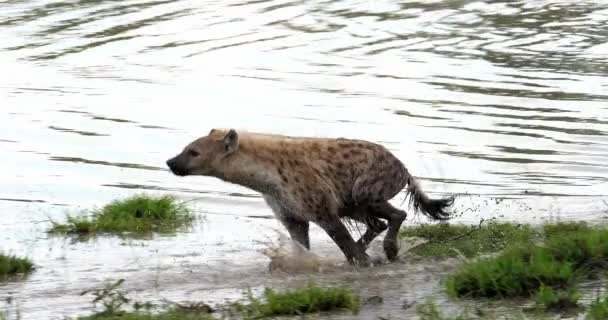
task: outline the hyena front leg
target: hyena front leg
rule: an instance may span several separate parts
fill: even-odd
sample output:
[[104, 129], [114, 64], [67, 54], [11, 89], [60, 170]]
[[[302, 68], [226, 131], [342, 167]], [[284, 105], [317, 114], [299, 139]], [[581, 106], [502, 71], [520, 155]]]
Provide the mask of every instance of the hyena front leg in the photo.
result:
[[300, 220], [290, 217], [282, 217], [280, 220], [285, 227], [289, 233], [292, 239], [298, 242], [308, 250], [310, 250], [309, 227], [309, 222], [307, 221]]
[[272, 197], [266, 196], [264, 198], [266, 202], [270, 207], [274, 213], [276, 218], [278, 219], [287, 230], [290, 235], [291, 239], [296, 241], [310, 251], [309, 228], [309, 222], [298, 218], [295, 214], [284, 206], [276, 199]]

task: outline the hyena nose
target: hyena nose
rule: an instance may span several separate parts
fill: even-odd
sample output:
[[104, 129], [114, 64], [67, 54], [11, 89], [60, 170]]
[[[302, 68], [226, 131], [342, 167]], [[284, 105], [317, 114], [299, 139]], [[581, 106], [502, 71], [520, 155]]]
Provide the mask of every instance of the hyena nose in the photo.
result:
[[170, 168], [172, 168], [174, 166], [175, 162], [175, 158], [170, 158], [172, 159], [168, 159], [166, 162], [167, 166]]

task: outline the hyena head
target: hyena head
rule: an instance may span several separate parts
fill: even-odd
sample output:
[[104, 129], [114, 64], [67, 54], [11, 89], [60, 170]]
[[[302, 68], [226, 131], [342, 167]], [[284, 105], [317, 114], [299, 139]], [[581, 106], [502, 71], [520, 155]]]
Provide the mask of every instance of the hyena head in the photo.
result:
[[218, 169], [225, 157], [238, 150], [239, 144], [239, 138], [237, 133], [233, 128], [227, 131], [212, 129], [208, 135], [197, 139], [186, 146], [181, 153], [166, 161], [167, 165], [174, 174], [179, 176], [196, 175], [210, 175]]

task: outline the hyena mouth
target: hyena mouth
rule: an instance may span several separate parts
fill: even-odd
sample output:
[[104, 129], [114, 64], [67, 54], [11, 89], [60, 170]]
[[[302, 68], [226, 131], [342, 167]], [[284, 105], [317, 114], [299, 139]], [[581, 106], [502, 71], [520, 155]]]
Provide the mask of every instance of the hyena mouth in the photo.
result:
[[188, 174], [187, 170], [186, 170], [179, 168], [171, 168], [169, 169], [173, 172], [172, 173], [178, 176], [187, 176]]

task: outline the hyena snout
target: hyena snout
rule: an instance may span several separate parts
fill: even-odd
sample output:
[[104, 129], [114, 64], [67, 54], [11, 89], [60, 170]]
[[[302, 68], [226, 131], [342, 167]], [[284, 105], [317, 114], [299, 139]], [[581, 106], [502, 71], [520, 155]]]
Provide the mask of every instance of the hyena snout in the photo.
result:
[[171, 158], [166, 161], [167, 166], [168, 166], [172, 173], [178, 176], [185, 176], [188, 174], [186, 166], [182, 163], [184, 162], [180, 160], [179, 156], [174, 156], [176, 157]]

